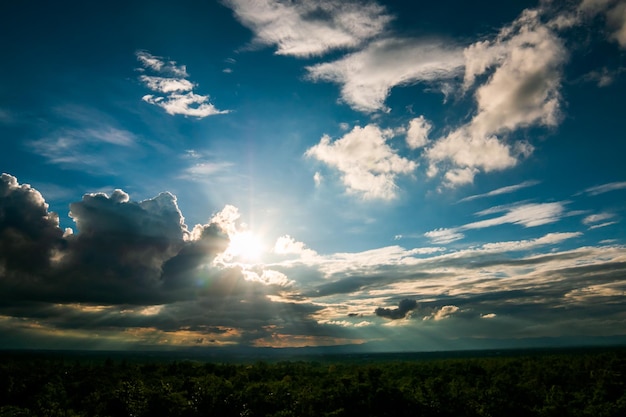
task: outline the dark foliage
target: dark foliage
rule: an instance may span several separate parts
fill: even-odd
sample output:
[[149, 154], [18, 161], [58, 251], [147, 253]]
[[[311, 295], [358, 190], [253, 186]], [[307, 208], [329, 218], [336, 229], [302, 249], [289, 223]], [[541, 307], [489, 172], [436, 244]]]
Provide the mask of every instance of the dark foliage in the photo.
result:
[[0, 371], [0, 417], [5, 416], [190, 416], [395, 416], [584, 416], [605, 417], [626, 415], [626, 357], [622, 349], [604, 351], [512, 356], [412, 361], [388, 360], [364, 362], [332, 361], [317, 362], [301, 361], [249, 364], [151, 361], [135, 362], [107, 360], [100, 361], [31, 355], [3, 355]]

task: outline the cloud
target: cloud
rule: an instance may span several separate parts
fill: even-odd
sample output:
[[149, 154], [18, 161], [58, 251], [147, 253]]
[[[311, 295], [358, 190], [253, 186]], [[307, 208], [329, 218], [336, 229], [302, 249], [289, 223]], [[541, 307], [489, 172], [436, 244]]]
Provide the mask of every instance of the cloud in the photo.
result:
[[375, 199], [390, 200], [396, 197], [396, 179], [398, 175], [407, 175], [413, 172], [418, 165], [414, 162], [402, 157], [385, 142], [392, 137], [393, 132], [381, 128], [374, 124], [370, 124], [364, 127], [357, 126], [341, 138], [334, 141], [327, 135], [323, 136], [320, 142], [306, 151], [305, 156], [314, 158], [341, 172], [342, 181], [346, 187], [348, 192], [359, 194], [365, 199]]
[[184, 78], [188, 77], [185, 65], [179, 65], [174, 61], [166, 61], [161, 57], [155, 56], [145, 51], [138, 51], [136, 54], [137, 58], [144, 68], [150, 69], [158, 73], [161, 73], [180, 78]]
[[148, 88], [154, 91], [162, 93], [169, 93], [179, 91], [191, 91], [194, 86], [191, 82], [185, 79], [170, 78], [162, 77], [141, 75], [139, 78]]
[[624, 1], [618, 3], [612, 8], [607, 12], [607, 22], [608, 26], [612, 29], [611, 38], [616, 41], [617, 41], [621, 48], [626, 48], [626, 2], [622, 2]]
[[3, 195], [1, 211], [10, 215], [2, 216], [3, 246], [1, 264], [6, 275], [2, 285], [6, 294], [16, 298], [62, 300], [77, 302], [93, 302], [153, 304], [166, 300], [189, 297], [186, 293], [175, 291], [181, 286], [175, 273], [181, 269], [194, 270], [211, 261], [218, 253], [224, 250], [228, 240], [216, 225], [195, 226], [200, 230], [193, 234], [188, 231], [173, 195], [168, 193], [140, 202], [132, 202], [125, 192], [116, 189], [110, 196], [102, 193], [85, 195], [81, 201], [70, 204], [70, 217], [75, 221], [78, 234], [65, 233], [58, 227], [58, 215], [47, 212], [47, 205], [40, 193], [26, 185], [19, 185], [15, 177], [6, 174], [2, 176]]
[[387, 319], [395, 320], [404, 318], [409, 312], [413, 310], [417, 307], [417, 302], [414, 300], [408, 299], [404, 299], [399, 302], [398, 307], [393, 309], [385, 308], [380, 307], [375, 310], [375, 314], [380, 317], [389, 318]]
[[422, 116], [417, 117], [419, 118], [414, 118], [409, 122], [409, 126], [406, 135], [406, 142], [410, 149], [417, 149], [423, 147], [427, 144], [430, 131], [432, 130], [432, 124]]
[[33, 279], [40, 271], [46, 271], [53, 263], [52, 259], [64, 246], [63, 232], [59, 227], [58, 214], [48, 211], [48, 205], [38, 191], [25, 184], [20, 185], [15, 177], [4, 173], [0, 177], [0, 274], [3, 278], [0, 285], [7, 291], [11, 287], [11, 283], [22, 285], [23, 280]]
[[381, 33], [392, 18], [386, 13], [385, 8], [373, 2], [340, 1], [326, 0], [313, 2], [305, 1], [284, 1], [262, 0], [252, 2], [244, 0], [223, 0], [224, 4], [233, 10], [235, 17], [245, 26], [251, 29], [255, 35], [254, 43], [264, 45], [273, 45], [277, 47], [276, 54], [300, 57], [318, 56], [333, 50], [357, 47], [363, 42]]
[[597, 223], [613, 218], [615, 215], [612, 213], [605, 212], [603, 213], [595, 214], [587, 216], [582, 220], [583, 224], [588, 225], [594, 224]]
[[621, 48], [626, 48], [626, 3], [622, 0], [583, 0], [577, 9], [584, 14], [592, 16], [601, 14], [605, 17], [607, 26], [610, 32], [609, 35], [609, 39], [616, 41]]
[[173, 194], [163, 193], [151, 199], [135, 202], [122, 189], [110, 193], [86, 194], [83, 199], [70, 205], [70, 213], [76, 224], [77, 234], [60, 230], [57, 215], [48, 211], [48, 206], [39, 192], [24, 184], [20, 185], [15, 177], [4, 173], [0, 178], [0, 316], [14, 323], [6, 328], [0, 322], [0, 334], [6, 336], [17, 328], [23, 329], [19, 336], [22, 343], [29, 338], [36, 338], [47, 345], [98, 347], [109, 346], [190, 345], [201, 339], [208, 345], [238, 344], [255, 345], [269, 337], [296, 338], [305, 333], [310, 343], [351, 343], [358, 339], [318, 323], [309, 316], [322, 308], [302, 300], [295, 304], [280, 295], [293, 290], [294, 281], [281, 271], [270, 268], [244, 269], [236, 265], [221, 265], [215, 262], [228, 246], [229, 232], [238, 231], [238, 210], [230, 205], [215, 214], [209, 223], [188, 229]]
[[504, 212], [502, 216], [470, 223], [463, 226], [464, 229], [477, 229], [505, 224], [517, 224], [526, 227], [534, 227], [555, 222], [561, 219], [564, 213], [564, 203], [560, 202], [555, 202], [551, 203], [537, 203], [519, 204], [500, 206], [495, 207], [476, 213], [481, 216]]
[[612, 191], [620, 190], [626, 188], [626, 182], [614, 182], [587, 188], [584, 192], [592, 196], [601, 194]]
[[514, 185], [499, 188], [483, 194], [474, 195], [463, 198], [458, 202], [465, 202], [483, 198], [490, 197], [498, 195], [512, 193], [518, 190], [536, 185], [540, 183], [539, 181], [525, 181], [521, 183]]
[[424, 317], [423, 320], [432, 320], [437, 321], [445, 319], [450, 317], [460, 311], [459, 307], [452, 305], [447, 305], [440, 308], [440, 309], [435, 311], [429, 315]]
[[428, 238], [433, 242], [439, 244], [446, 244], [464, 238], [464, 234], [460, 233], [455, 229], [440, 228], [424, 233], [424, 236]]
[[[561, 68], [567, 58], [565, 47], [559, 37], [542, 20], [541, 11], [527, 9], [510, 25], [503, 28], [494, 40], [476, 42], [465, 49], [465, 66], [464, 89], [470, 89], [483, 75], [488, 75], [486, 81], [475, 89], [474, 96], [477, 107], [476, 113], [469, 122], [436, 141], [427, 151], [426, 156], [433, 168], [429, 171], [434, 175], [438, 167], [447, 161], [455, 169], [475, 169], [487, 172], [506, 169], [515, 166], [520, 158], [527, 156], [534, 150], [528, 142], [520, 141], [510, 143], [504, 140], [508, 134], [522, 128], [537, 126], [554, 127], [561, 120]], [[472, 181], [467, 174], [463, 181], [450, 181], [457, 177], [447, 178], [450, 186]]]
[[616, 69], [611, 70], [606, 67], [604, 67], [598, 70], [593, 70], [583, 76], [582, 79], [585, 81], [591, 81], [596, 83], [598, 87], [606, 87], [612, 84], [615, 80], [622, 72], [626, 71], [626, 67], [620, 67]]
[[[56, 129], [48, 132], [45, 137], [27, 142], [28, 150], [45, 158], [48, 162], [72, 168], [77, 168], [98, 173], [115, 171], [111, 161], [115, 165], [123, 163], [127, 158], [129, 148], [137, 151], [141, 138], [119, 126], [117, 122], [106, 114], [92, 108], [80, 106], [66, 106], [53, 109], [55, 114], [63, 120], [68, 127]], [[115, 157], [107, 159], [102, 158], [102, 152], [105, 151]]]
[[460, 74], [463, 64], [462, 50], [441, 40], [389, 38], [372, 42], [362, 50], [348, 55], [336, 61], [307, 66], [308, 76], [312, 81], [327, 81], [341, 84], [341, 98], [354, 109], [369, 113], [381, 110], [388, 110], [384, 103], [393, 87], [414, 84], [420, 82], [429, 82], [452, 78]]
[[454, 228], [437, 229], [425, 233], [424, 236], [430, 239], [435, 243], [443, 244], [464, 238], [463, 231], [480, 229], [508, 224], [516, 224], [527, 228], [539, 226], [556, 222], [561, 219], [564, 214], [564, 203], [558, 202], [553, 203], [532, 203], [502, 206], [498, 206], [476, 213], [480, 216], [484, 216], [499, 213], [504, 213], [502, 215], [470, 223]]
[[294, 254], [305, 258], [312, 257], [317, 255], [316, 251], [306, 247], [306, 245], [302, 242], [296, 241], [292, 236], [286, 235], [278, 238], [274, 245], [273, 252], [279, 255], [289, 255]]
[[174, 61], [168, 61], [161, 57], [153, 55], [145, 51], [138, 51], [136, 55], [138, 60], [142, 65], [141, 71], [150, 70], [159, 75], [147, 75], [143, 74], [138, 78], [146, 87], [156, 93], [165, 95], [148, 94], [143, 96], [141, 100], [162, 108], [170, 115], [175, 115], [179, 114], [201, 118], [219, 114], [225, 114], [231, 112], [227, 110], [218, 110], [209, 100], [209, 96], [194, 93], [193, 89], [196, 85], [187, 80], [188, 74], [184, 65], [179, 65]]
[[324, 179], [323, 175], [319, 172], [315, 172], [313, 178], [316, 187], [319, 187], [322, 183]]
[[[357, 253], [316, 254], [305, 259], [302, 255], [314, 250], [288, 236], [282, 236], [279, 252], [300, 256], [298, 263], [285, 259], [248, 269], [238, 265], [219, 265], [214, 260], [227, 249], [230, 234], [242, 231], [237, 207], [229, 206], [213, 215], [207, 224], [187, 227], [174, 195], [166, 193], [138, 202], [121, 190], [87, 195], [69, 207], [77, 229], [74, 235], [60, 229], [58, 219], [39, 192], [6, 173], [0, 177], [0, 332], [2, 343], [24, 346], [31, 340], [49, 345], [98, 348], [158, 344], [175, 346], [244, 344], [249, 346], [363, 343], [365, 335], [376, 330], [377, 337], [391, 339], [410, 334], [413, 341], [439, 334], [442, 338], [503, 336], [508, 337], [579, 334], [622, 334], [623, 313], [617, 308], [626, 289], [624, 247], [614, 243], [563, 250], [555, 246], [548, 253], [535, 252], [536, 247], [575, 241], [580, 232], [554, 232], [526, 240], [495, 242], [453, 249], [385, 247]], [[543, 223], [559, 216], [559, 210], [539, 204], [520, 204], [487, 209], [479, 215], [497, 214], [489, 225], [471, 225], [484, 228], [507, 221], [531, 228], [531, 213]], [[384, 326], [374, 316], [389, 319]], [[393, 300], [397, 307], [380, 307]], [[399, 320], [410, 315], [418, 320]]]

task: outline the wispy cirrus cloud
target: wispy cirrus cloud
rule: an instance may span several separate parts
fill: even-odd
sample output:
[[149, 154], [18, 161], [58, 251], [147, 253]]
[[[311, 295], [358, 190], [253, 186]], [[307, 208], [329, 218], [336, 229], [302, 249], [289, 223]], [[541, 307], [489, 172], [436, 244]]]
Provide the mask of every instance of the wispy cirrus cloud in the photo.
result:
[[175, 61], [167, 60], [162, 57], [153, 55], [146, 51], [139, 51], [135, 53], [142, 66], [139, 70], [143, 72], [149, 70], [158, 75], [149, 75], [143, 74], [138, 78], [146, 87], [159, 95], [149, 94], [142, 97], [142, 101], [161, 107], [170, 115], [182, 115], [202, 118], [214, 115], [230, 113], [230, 110], [220, 110], [211, 103], [209, 96], [202, 95], [194, 93], [195, 84], [187, 80], [188, 74], [185, 65], [178, 65]]
[[54, 114], [64, 122], [65, 127], [55, 129], [39, 139], [27, 142], [28, 149], [43, 157], [50, 163], [92, 172], [112, 172], [111, 161], [101, 157], [104, 150], [109, 154], [119, 156], [114, 160], [121, 161], [125, 159], [121, 156], [131, 149], [137, 149], [140, 137], [118, 125], [110, 116], [92, 108], [68, 105], [56, 108]]
[[617, 190], [626, 189], [626, 182], [612, 182], [588, 188], [583, 191], [592, 196], [598, 195]]
[[262, 0], [253, 2], [244, 0], [223, 0], [224, 4], [233, 10], [235, 17], [245, 26], [251, 29], [255, 36], [253, 43], [261, 45], [276, 45], [276, 54], [300, 57], [318, 56], [333, 50], [357, 47], [367, 40], [381, 33], [392, 18], [383, 7], [373, 2], [367, 2], [324, 0], [315, 2], [305, 1]]
[[503, 187], [491, 191], [486, 193], [469, 196], [458, 201], [460, 202], [465, 202], [474, 200], [484, 198], [505, 194], [512, 193], [518, 190], [536, 185], [540, 183], [540, 181], [529, 180], [531, 181], [525, 181], [519, 184]]
[[314, 158], [339, 171], [343, 182], [348, 192], [360, 195], [365, 199], [377, 199], [390, 200], [396, 197], [397, 188], [396, 179], [399, 175], [410, 175], [418, 165], [414, 162], [401, 156], [386, 143], [393, 135], [393, 131], [382, 129], [373, 123], [363, 127], [356, 126], [341, 138], [334, 141], [328, 136], [323, 136], [319, 143], [306, 151], [305, 156]]
[[427, 232], [423, 235], [432, 241], [441, 244], [449, 243], [464, 238], [463, 231], [480, 229], [508, 224], [514, 224], [522, 226], [526, 228], [539, 226], [556, 222], [562, 218], [565, 214], [565, 203], [561, 202], [556, 202], [552, 203], [533, 203], [517, 204], [495, 207], [476, 213], [479, 216], [485, 216], [493, 214], [502, 213], [501, 215], [487, 219], [469, 223], [453, 228], [442, 228]]

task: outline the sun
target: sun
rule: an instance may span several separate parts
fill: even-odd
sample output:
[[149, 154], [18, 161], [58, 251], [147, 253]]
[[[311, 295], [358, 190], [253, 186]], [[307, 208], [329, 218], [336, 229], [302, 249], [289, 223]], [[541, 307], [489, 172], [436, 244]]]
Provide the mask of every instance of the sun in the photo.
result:
[[250, 231], [240, 231], [230, 237], [230, 243], [226, 251], [226, 254], [234, 259], [239, 259], [249, 261], [254, 261], [260, 259], [263, 251], [263, 246], [260, 238]]

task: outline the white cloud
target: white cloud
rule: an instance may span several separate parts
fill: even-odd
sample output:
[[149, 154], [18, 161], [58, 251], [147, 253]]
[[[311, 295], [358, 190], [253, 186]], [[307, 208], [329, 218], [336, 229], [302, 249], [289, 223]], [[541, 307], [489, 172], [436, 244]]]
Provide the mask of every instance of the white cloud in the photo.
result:
[[[29, 149], [42, 156], [52, 163], [72, 167], [79, 167], [94, 172], [102, 170], [111, 171], [111, 161], [118, 162], [126, 160], [128, 149], [134, 147], [138, 140], [136, 136], [128, 131], [108, 125], [103, 122], [96, 121], [91, 123], [92, 127], [87, 128], [65, 129], [53, 132], [50, 136], [28, 142]], [[103, 159], [101, 153], [104, 148], [113, 155], [117, 154], [118, 158]], [[76, 123], [83, 124], [78, 120], [71, 120]]]
[[427, 232], [423, 235], [425, 236], [435, 243], [440, 244], [445, 244], [450, 243], [454, 241], [462, 239], [464, 236], [463, 234], [458, 232], [457, 229], [440, 228], [432, 231]]
[[459, 307], [452, 305], [442, 306], [439, 310], [435, 311], [429, 315], [424, 317], [423, 320], [433, 320], [437, 321], [445, 319], [450, 317], [459, 311]]
[[157, 92], [168, 93], [176, 91], [189, 91], [193, 89], [194, 85], [189, 81], [185, 79], [141, 75], [140, 80], [150, 89]]
[[626, 188], [626, 182], [613, 182], [609, 183], [600, 185], [592, 187], [586, 189], [585, 192], [593, 196], [601, 194], [612, 191], [624, 189]]
[[174, 61], [166, 61], [161, 57], [152, 55], [146, 51], [138, 51], [136, 54], [137, 58], [144, 68], [148, 68], [156, 72], [170, 75], [181, 78], [186, 78], [188, 75], [185, 65], [179, 65]]
[[[432, 165], [438, 165], [448, 160], [453, 168], [477, 168], [486, 172], [505, 169], [516, 165], [520, 157], [528, 156], [534, 148], [526, 142], [510, 142], [503, 140], [505, 135], [518, 129], [533, 126], [556, 126], [560, 119], [560, 100], [561, 68], [567, 57], [565, 48], [559, 37], [542, 21], [538, 10], [525, 10], [518, 19], [509, 26], [503, 28], [493, 41], [481, 41], [467, 47], [465, 51], [465, 71], [464, 88], [468, 89], [474, 85], [479, 76], [490, 73], [486, 81], [475, 90], [474, 96], [478, 110], [471, 121], [437, 141], [428, 150], [426, 155]], [[448, 186], [455, 183], [448, 181]]]
[[494, 226], [508, 223], [521, 225], [525, 227], [533, 227], [551, 223], [558, 221], [564, 213], [564, 204], [560, 202], [552, 203], [534, 203], [515, 205], [500, 206], [478, 212], [477, 215], [486, 215], [501, 212], [506, 212], [502, 216], [494, 218], [471, 223], [464, 226], [464, 229], [475, 229]]
[[181, 178], [195, 180], [206, 180], [210, 176], [218, 172], [220, 172], [232, 167], [233, 164], [228, 162], [203, 162], [201, 163], [197, 163], [185, 169], [180, 177]]
[[165, 96], [149, 94], [142, 97], [142, 101], [161, 107], [170, 115], [182, 115], [203, 118], [209, 116], [229, 113], [229, 110], [219, 110], [211, 103], [209, 96], [197, 94], [193, 92], [195, 84], [186, 79], [188, 76], [185, 65], [180, 66], [174, 61], [166, 61], [161, 57], [153, 55], [145, 51], [138, 51], [136, 55], [138, 60], [142, 65], [141, 71], [148, 69], [158, 73], [158, 76], [148, 75], [142, 75], [138, 78], [145, 86], [156, 93], [165, 94]]
[[292, 236], [286, 235], [278, 238], [273, 248], [273, 252], [280, 255], [284, 255], [295, 254], [305, 258], [309, 258], [317, 255], [316, 251], [306, 247], [306, 245], [302, 242], [296, 241]]
[[539, 184], [539, 181], [525, 181], [521, 183], [514, 185], [504, 187], [482, 194], [474, 195], [463, 198], [458, 202], [465, 202], [470, 201], [481, 198], [489, 197], [497, 195], [505, 194], [514, 192], [521, 189]]
[[488, 243], [481, 246], [481, 249], [488, 252], [506, 252], [527, 250], [542, 246], [558, 244], [562, 242], [583, 235], [579, 232], [561, 232], [557, 233], [549, 233], [539, 238], [528, 240], [501, 242]]
[[315, 172], [313, 179], [316, 186], [319, 187], [323, 181], [324, 178], [320, 172]]
[[388, 110], [384, 103], [392, 88], [396, 86], [412, 84], [422, 81], [432, 81], [452, 78], [460, 73], [463, 65], [462, 49], [448, 45], [441, 41], [431, 41], [411, 39], [388, 38], [370, 43], [366, 48], [333, 62], [319, 64], [307, 67], [309, 78], [315, 81], [328, 81], [341, 84], [341, 98], [354, 109], [365, 112], [372, 112], [380, 110]]
[[446, 172], [445, 177], [445, 185], [450, 187], [454, 187], [465, 184], [469, 184], [473, 182], [474, 177], [477, 173], [479, 171], [475, 168], [465, 167], [467, 168], [462, 168], [452, 169]]
[[453, 166], [460, 168], [479, 168], [487, 172], [509, 168], [516, 165], [518, 154], [508, 145], [500, 140], [495, 136], [481, 136], [473, 135], [471, 130], [467, 128], [460, 128], [447, 136], [438, 140], [434, 145], [427, 149], [426, 156], [434, 167], [439, 163], [447, 160], [452, 162]]
[[362, 2], [325, 0], [313, 2], [309, 1], [237, 0], [224, 0], [225, 4], [233, 10], [236, 18], [255, 33], [255, 44], [276, 45], [276, 54], [303, 57], [317, 56], [336, 49], [352, 48], [358, 46], [364, 41], [380, 34], [391, 19], [383, 7], [373, 2]]
[[610, 222], [606, 222], [598, 224], [594, 224], [590, 226], [589, 227], [590, 230], [606, 227], [617, 223], [616, 221], [612, 221]]
[[383, 130], [373, 123], [362, 128], [358, 126], [334, 142], [328, 135], [323, 136], [320, 142], [306, 151], [305, 155], [316, 159], [341, 172], [343, 182], [348, 192], [360, 194], [366, 199], [378, 199], [389, 200], [396, 197], [396, 177], [402, 174], [407, 175], [414, 171], [417, 166], [416, 163], [400, 156], [385, 142], [394, 134], [388, 130]]
[[432, 129], [432, 124], [427, 120], [426, 120], [423, 115], [413, 119], [409, 122], [409, 126], [406, 135], [406, 141], [409, 148], [414, 149], [420, 148], [425, 146], [428, 142], [429, 134]]
[[605, 212], [603, 213], [602, 213], [590, 215], [586, 217], [582, 220], [583, 224], [588, 225], [601, 222], [612, 218], [614, 217], [614, 214]]
[[163, 108], [168, 114], [173, 115], [179, 114], [201, 118], [213, 115], [230, 113], [230, 110], [218, 110], [213, 104], [209, 103], [209, 97], [190, 92], [185, 94], [178, 94], [174, 93], [169, 95], [165, 98], [160, 96], [149, 95], [145, 95], [142, 100], [149, 103]]
[[504, 214], [499, 216], [466, 224], [455, 228], [436, 229], [423, 234], [437, 244], [447, 243], [464, 238], [463, 231], [480, 229], [497, 226], [505, 224], [516, 224], [527, 228], [540, 226], [558, 221], [564, 214], [564, 204], [560, 202], [553, 203], [525, 204], [493, 207], [493, 208], [479, 212], [478, 215], [482, 216], [491, 214], [504, 212]]

